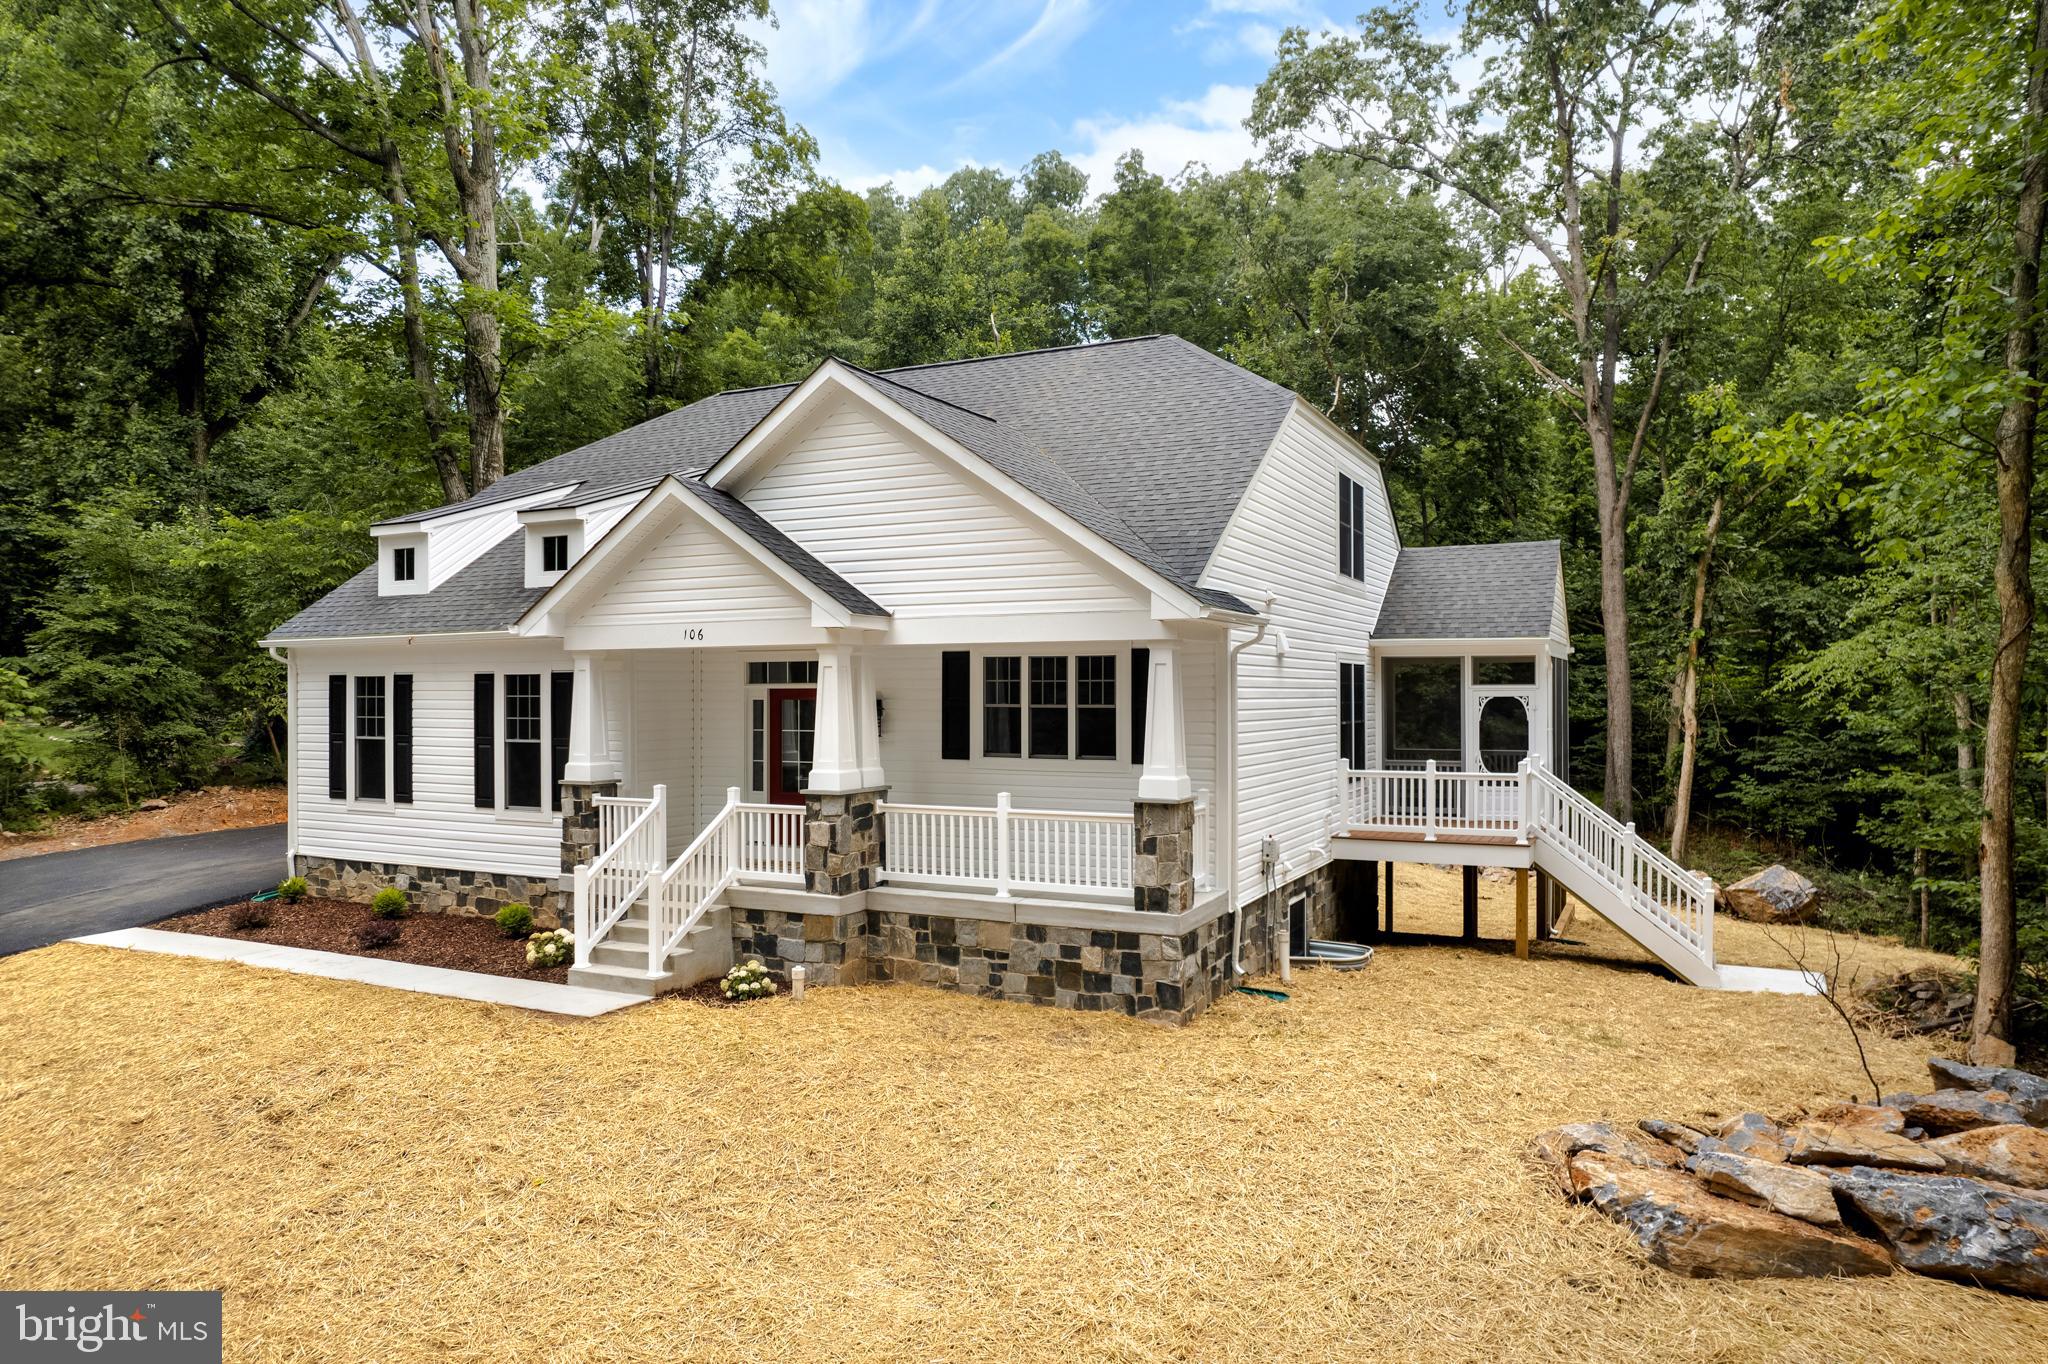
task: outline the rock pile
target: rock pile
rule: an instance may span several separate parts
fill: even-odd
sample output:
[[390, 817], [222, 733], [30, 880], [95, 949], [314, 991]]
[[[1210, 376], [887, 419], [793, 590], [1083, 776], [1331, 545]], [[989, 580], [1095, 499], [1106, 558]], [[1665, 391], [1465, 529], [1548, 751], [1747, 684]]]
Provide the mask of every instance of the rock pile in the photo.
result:
[[1646, 1118], [1633, 1127], [1603, 1121], [1568, 1124], [1537, 1136], [1531, 1152], [1567, 1197], [1591, 1204], [1633, 1232], [1653, 1263], [1689, 1276], [1776, 1277], [1889, 1274], [1895, 1267], [2048, 1298], [2048, 1079], [2010, 1068], [1970, 1066], [1930, 1059], [1931, 1093], [1887, 1095], [1880, 1105], [1843, 1104], [1780, 1122], [1752, 1112], [1709, 1125]]

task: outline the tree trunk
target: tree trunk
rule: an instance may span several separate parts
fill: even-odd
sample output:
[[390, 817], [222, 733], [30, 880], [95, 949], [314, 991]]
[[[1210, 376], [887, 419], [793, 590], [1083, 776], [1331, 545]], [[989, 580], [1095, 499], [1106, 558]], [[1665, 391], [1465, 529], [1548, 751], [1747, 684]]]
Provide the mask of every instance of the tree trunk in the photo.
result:
[[2035, 0], [2023, 132], [2027, 152], [2015, 215], [2015, 260], [2004, 364], [2015, 388], [1999, 419], [1996, 442], [2000, 540], [1994, 575], [2000, 622], [1984, 728], [1980, 848], [1980, 943], [1978, 981], [1971, 1035], [1971, 1057], [1981, 1063], [2010, 1063], [2014, 1054], [2012, 1016], [2016, 971], [2015, 805], [2022, 683], [2034, 617], [2031, 560], [2032, 455], [2038, 415], [2040, 368], [2037, 303], [2044, 220], [2048, 210], [2048, 151], [2040, 144], [2048, 111], [2048, 0]]
[[464, 501], [469, 495], [458, 446], [434, 370], [434, 358], [425, 327], [416, 242], [404, 204], [393, 203], [402, 308], [402, 330], [410, 374], [419, 397], [431, 456], [442, 486], [445, 503]]
[[1923, 949], [1929, 948], [1931, 929], [1931, 899], [1929, 887], [1926, 883], [1928, 868], [1928, 856], [1926, 847], [1915, 847], [1913, 855], [1913, 875], [1918, 886], [1919, 930], [1918, 945]]
[[1697, 702], [1699, 657], [1710, 564], [1723, 517], [1724, 496], [1715, 496], [1705, 530], [1704, 542], [1696, 565], [1690, 627], [1684, 667], [1681, 718], [1683, 748], [1673, 810], [1670, 854], [1673, 860], [1683, 863], [1688, 842], [1692, 791], [1695, 776], [1698, 744]]
[[1594, 409], [1589, 395], [1587, 426], [1592, 448], [1598, 495], [1601, 604], [1607, 703], [1603, 804], [1610, 814], [1623, 822], [1633, 818], [1632, 767], [1633, 700], [1629, 661], [1626, 583], [1626, 506], [1614, 455], [1610, 414]]

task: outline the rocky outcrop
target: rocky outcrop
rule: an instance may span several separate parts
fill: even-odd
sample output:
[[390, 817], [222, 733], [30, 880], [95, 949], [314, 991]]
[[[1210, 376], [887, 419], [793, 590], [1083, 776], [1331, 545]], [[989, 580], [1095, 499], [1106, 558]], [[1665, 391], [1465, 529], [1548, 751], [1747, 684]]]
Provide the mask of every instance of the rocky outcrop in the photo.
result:
[[1929, 1071], [1937, 1089], [1960, 1089], [1982, 1091], [1997, 1091], [2005, 1095], [2007, 1101], [2020, 1110], [2023, 1121], [2036, 1126], [2048, 1126], [2048, 1079], [2009, 1067], [1979, 1066], [1937, 1058], [1929, 1058]]
[[1882, 1249], [1866, 1241], [1827, 1231], [1747, 1203], [1713, 1195], [1682, 1173], [1633, 1165], [1602, 1153], [1586, 1150], [1571, 1159], [1572, 1182], [1575, 1194], [1630, 1229], [1653, 1263], [1692, 1277], [1791, 1277], [1887, 1274], [1892, 1266]]
[[1874, 1127], [1853, 1127], [1815, 1121], [1795, 1125], [1788, 1160], [1797, 1165], [1892, 1167], [1912, 1170], [1939, 1171], [1947, 1168], [1944, 1159], [1903, 1135], [1893, 1134]]
[[1907, 1124], [1932, 1133], [1942, 1134], [1981, 1127], [2019, 1123], [2023, 1121], [2022, 1111], [2009, 1101], [2008, 1093], [1997, 1090], [1944, 1089], [1923, 1095], [1885, 1095], [1885, 1103], [1900, 1110]]
[[1774, 865], [1720, 889], [1718, 902], [1720, 907], [1740, 918], [1763, 923], [1803, 923], [1812, 915], [1819, 893], [1810, 880], [1782, 865]]
[[1881, 1232], [1899, 1263], [1920, 1273], [1978, 1282], [2036, 1296], [2048, 1296], [2048, 1199], [1990, 1186], [1971, 1179], [1948, 1176], [1918, 1176], [1863, 1168], [1837, 1171], [1831, 1176], [1836, 1192]]
[[1687, 1167], [1710, 1192], [1770, 1209], [1781, 1214], [1826, 1228], [1842, 1225], [1828, 1176], [1816, 1169], [1768, 1161], [1724, 1151], [1705, 1152], [1690, 1160]]
[[2048, 1190], [2048, 1132], [2028, 1125], [2013, 1124], [1977, 1128], [1929, 1140], [1925, 1147], [1941, 1155], [1947, 1163], [1947, 1173], [1972, 1176], [2023, 1188]]
[[1590, 1204], [1631, 1231], [1652, 1262], [1686, 1275], [1739, 1277], [1884, 1274], [1893, 1267], [2048, 1298], [2048, 1080], [2007, 1066], [1967, 1066], [1936, 1059], [1929, 1064], [1937, 1089], [1926, 1095], [1887, 1095], [1880, 1104], [1840, 1103], [1781, 1123], [1752, 1111], [1712, 1124], [1648, 1118], [1631, 1127], [1608, 1121], [1567, 1124], [1538, 1136], [1533, 1151], [1565, 1196]]

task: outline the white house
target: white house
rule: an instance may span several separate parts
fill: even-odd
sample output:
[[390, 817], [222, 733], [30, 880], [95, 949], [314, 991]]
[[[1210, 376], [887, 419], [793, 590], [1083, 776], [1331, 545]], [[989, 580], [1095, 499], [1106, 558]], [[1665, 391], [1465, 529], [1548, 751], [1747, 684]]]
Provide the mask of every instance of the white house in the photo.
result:
[[267, 642], [289, 661], [292, 865], [321, 893], [359, 897], [401, 883], [428, 909], [477, 913], [519, 898], [575, 927], [579, 981], [653, 992], [722, 972], [738, 952], [821, 983], [906, 979], [995, 996], [1183, 1021], [1304, 938], [1374, 931], [1378, 862], [1413, 860], [1535, 869], [1543, 909], [1561, 885], [1636, 936], [1688, 980], [1716, 984], [1707, 891], [1559, 780], [1567, 629], [1555, 543], [1403, 550], [1376, 460], [1296, 395], [1170, 336], [876, 372], [829, 360], [798, 384], [723, 393], [508, 477], [471, 500], [376, 525], [377, 564], [280, 628]]

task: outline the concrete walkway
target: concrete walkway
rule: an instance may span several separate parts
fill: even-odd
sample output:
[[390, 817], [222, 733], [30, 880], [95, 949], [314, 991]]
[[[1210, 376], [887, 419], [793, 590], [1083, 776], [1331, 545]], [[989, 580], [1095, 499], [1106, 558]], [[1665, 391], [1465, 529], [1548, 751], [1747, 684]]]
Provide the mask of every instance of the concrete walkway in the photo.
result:
[[51, 853], [0, 861], [0, 957], [85, 934], [150, 923], [182, 912], [230, 901], [275, 885], [286, 873], [286, 825], [272, 825], [146, 840]]
[[236, 963], [268, 969], [578, 1017], [595, 1017], [645, 1002], [642, 997], [603, 990], [420, 965], [370, 957], [143, 928], [128, 928], [71, 939], [79, 943]]

